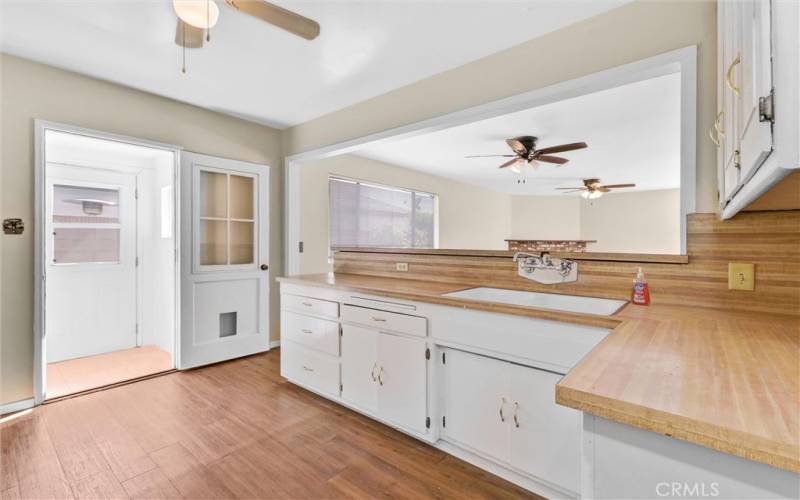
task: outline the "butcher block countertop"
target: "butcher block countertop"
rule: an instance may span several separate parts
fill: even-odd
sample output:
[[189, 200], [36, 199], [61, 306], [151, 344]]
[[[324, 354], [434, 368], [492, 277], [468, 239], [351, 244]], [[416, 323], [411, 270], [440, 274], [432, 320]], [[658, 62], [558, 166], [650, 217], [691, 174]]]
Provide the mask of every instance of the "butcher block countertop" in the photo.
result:
[[644, 306], [628, 305], [610, 317], [564, 312], [446, 297], [441, 295], [473, 286], [415, 280], [332, 273], [279, 278], [283, 282], [301, 285], [320, 286], [410, 300], [609, 328], [612, 332], [569, 372], [556, 386], [556, 402], [595, 415], [780, 468], [800, 473], [800, 317], [736, 312], [717, 309], [659, 305]]

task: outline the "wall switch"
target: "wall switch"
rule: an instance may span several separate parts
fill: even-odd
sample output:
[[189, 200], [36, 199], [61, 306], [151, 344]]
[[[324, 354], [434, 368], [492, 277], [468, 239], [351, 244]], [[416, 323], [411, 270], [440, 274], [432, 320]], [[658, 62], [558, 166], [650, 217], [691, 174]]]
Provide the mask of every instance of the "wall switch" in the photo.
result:
[[744, 290], [753, 291], [755, 281], [754, 264], [748, 263], [729, 263], [728, 268], [728, 288], [734, 290]]
[[396, 271], [403, 272], [408, 272], [409, 268], [409, 264], [407, 263], [403, 263], [399, 262], [397, 263], [396, 264]]

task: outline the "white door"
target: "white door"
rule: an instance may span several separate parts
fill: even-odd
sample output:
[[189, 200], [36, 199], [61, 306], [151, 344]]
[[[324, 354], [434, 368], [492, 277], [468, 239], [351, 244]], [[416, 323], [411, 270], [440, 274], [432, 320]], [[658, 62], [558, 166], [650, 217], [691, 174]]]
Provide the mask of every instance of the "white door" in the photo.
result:
[[184, 151], [181, 155], [181, 324], [179, 368], [185, 369], [269, 350], [268, 213], [268, 180], [269, 170], [267, 166], [191, 153]]
[[512, 416], [512, 403], [510, 393], [509, 364], [485, 357], [449, 349], [446, 351], [444, 399], [445, 397], [444, 414], [446, 423], [442, 430], [443, 438], [468, 447], [482, 454], [509, 463], [510, 420]]
[[378, 384], [378, 378], [379, 369], [377, 351], [378, 333], [368, 329], [344, 324], [342, 328], [341, 349], [342, 364], [341, 371], [342, 398], [347, 401], [365, 410], [373, 412], [377, 410]]
[[47, 226], [46, 269], [46, 359], [48, 363], [135, 347], [137, 343], [136, 225], [137, 213], [135, 196], [136, 174], [125, 174], [87, 168], [49, 165], [46, 186], [46, 222]]
[[427, 374], [426, 345], [423, 341], [382, 333], [378, 337], [378, 412], [381, 417], [400, 426], [422, 433], [426, 432], [427, 406]]
[[516, 365], [509, 365], [511, 377], [511, 396], [512, 400], [511, 413], [511, 464], [516, 468], [549, 482], [576, 493], [580, 491], [580, 448], [582, 427], [581, 412], [558, 405], [555, 401], [555, 386], [562, 376], [548, 372]]

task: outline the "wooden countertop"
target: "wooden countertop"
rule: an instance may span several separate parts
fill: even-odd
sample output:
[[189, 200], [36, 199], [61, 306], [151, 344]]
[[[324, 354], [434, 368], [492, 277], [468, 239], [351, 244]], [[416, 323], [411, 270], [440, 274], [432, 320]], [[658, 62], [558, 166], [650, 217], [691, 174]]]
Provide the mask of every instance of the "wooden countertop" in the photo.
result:
[[800, 317], [747, 313], [695, 307], [653, 305], [645, 307], [629, 305], [610, 317], [558, 312], [541, 309], [443, 297], [441, 294], [472, 287], [425, 281], [331, 273], [278, 279], [283, 282], [333, 288], [411, 300], [610, 328], [612, 332], [569, 372], [556, 386], [556, 402], [592, 414], [777, 467], [800, 473]]

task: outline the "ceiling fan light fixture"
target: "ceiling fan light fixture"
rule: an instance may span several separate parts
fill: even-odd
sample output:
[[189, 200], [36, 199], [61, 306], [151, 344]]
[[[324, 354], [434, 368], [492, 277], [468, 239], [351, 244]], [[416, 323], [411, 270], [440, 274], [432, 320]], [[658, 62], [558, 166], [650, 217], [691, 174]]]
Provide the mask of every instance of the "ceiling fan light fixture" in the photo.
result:
[[511, 171], [517, 174], [522, 174], [528, 162], [525, 158], [519, 157], [510, 167]]
[[205, 29], [212, 28], [217, 23], [219, 16], [219, 8], [213, 0], [173, 0], [173, 5], [176, 15], [185, 23], [196, 28]]
[[593, 190], [582, 191], [581, 196], [582, 198], [591, 200], [596, 199], [602, 196], [603, 193], [601, 191]]

